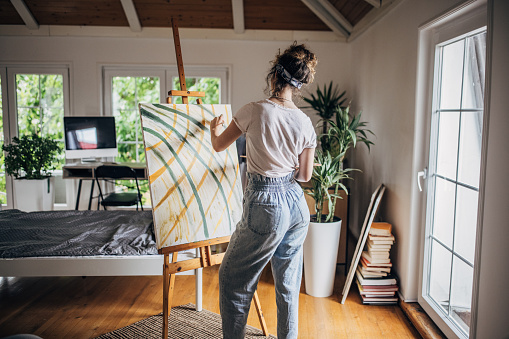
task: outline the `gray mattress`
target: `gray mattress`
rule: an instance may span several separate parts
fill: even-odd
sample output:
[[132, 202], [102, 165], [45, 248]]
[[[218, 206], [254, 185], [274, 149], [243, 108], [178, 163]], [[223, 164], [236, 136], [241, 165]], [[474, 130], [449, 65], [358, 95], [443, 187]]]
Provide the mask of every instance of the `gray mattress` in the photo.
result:
[[51, 256], [85, 256], [108, 255], [135, 255], [158, 254], [153, 231], [151, 211], [66, 211], [24, 212], [17, 210], [0, 211], [0, 258], [13, 258]]

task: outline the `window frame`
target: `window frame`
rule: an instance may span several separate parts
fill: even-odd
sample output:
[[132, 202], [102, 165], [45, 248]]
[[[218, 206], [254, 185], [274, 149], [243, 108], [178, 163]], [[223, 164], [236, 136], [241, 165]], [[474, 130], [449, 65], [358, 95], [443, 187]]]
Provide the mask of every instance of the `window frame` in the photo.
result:
[[[102, 80], [103, 106], [102, 115], [107, 116], [113, 116], [113, 90], [112, 81], [114, 77], [159, 77], [160, 81], [160, 91], [159, 100], [162, 104], [167, 102], [167, 94], [169, 90], [173, 89], [173, 78], [179, 76], [177, 66], [149, 66], [145, 67], [137, 65], [102, 65]], [[220, 93], [219, 97], [220, 103], [225, 103], [229, 102], [231, 85], [229, 84], [230, 74], [230, 66], [203, 66], [197, 65], [195, 66], [189, 66], [185, 68], [186, 78], [203, 77], [211, 77], [220, 78]]]
[[[421, 104], [416, 113], [423, 116], [421, 144], [424, 164], [429, 165], [430, 159], [436, 159], [436, 147], [429, 142], [435, 137], [431, 116], [436, 110], [438, 92], [434, 90], [438, 80], [438, 74], [439, 68], [434, 67], [439, 61], [439, 53], [435, 53], [438, 46], [452, 40], [458, 40], [485, 29], [486, 25], [487, 12], [486, 3], [479, 2], [454, 9], [442, 15], [419, 27], [419, 68], [417, 102]], [[426, 223], [429, 211], [428, 200], [428, 194], [434, 190], [433, 180], [427, 180], [424, 193], [420, 198], [422, 236], [419, 240], [421, 249], [421, 253], [419, 269], [419, 286], [418, 301], [421, 306], [448, 338], [467, 338], [455, 323], [440, 314], [440, 306], [434, 305], [427, 296], [429, 278], [424, 273], [429, 271], [429, 260], [430, 252], [426, 244], [430, 234], [430, 229]], [[477, 292], [475, 281], [476, 277], [475, 266], [474, 268], [471, 313], [470, 333], [473, 333], [477, 312], [475, 303]], [[481, 236], [479, 223], [477, 226], [476, 243], [478, 243]], [[482, 214], [481, 207], [478, 201], [478, 215]], [[475, 258], [477, 258], [479, 248], [475, 248]], [[483, 140], [487, 137], [483, 126]], [[481, 178], [484, 171], [483, 164], [481, 164]]]
[[[174, 89], [172, 81], [173, 77], [178, 77], [178, 71], [177, 66], [155, 66], [147, 67], [128, 65], [123, 66], [115, 65], [102, 65], [102, 73], [103, 79], [102, 83], [103, 89], [103, 115], [108, 116], [112, 116], [112, 89], [111, 84], [113, 77], [120, 76], [135, 76], [139, 77], [146, 76], [157, 76], [161, 77], [160, 88], [161, 88], [160, 99], [160, 103], [165, 103], [167, 98], [168, 91]], [[186, 77], [216, 77], [221, 79], [220, 98], [220, 103], [223, 104], [229, 103], [231, 87], [229, 82], [231, 71], [230, 66], [206, 66], [194, 65], [185, 67]]]
[[[63, 112], [63, 117], [70, 115], [72, 104], [71, 100], [72, 98], [70, 85], [71, 73], [71, 68], [69, 64], [2, 64], [0, 67], [0, 75], [6, 81], [2, 81], [4, 136], [7, 145], [13, 137], [18, 136], [18, 127], [16, 77], [17, 74], [57, 74], [62, 75], [63, 97], [64, 95]], [[66, 209], [71, 207], [74, 197], [72, 184], [66, 182], [65, 186], [66, 194], [66, 202], [63, 204], [55, 204], [54, 209]], [[6, 209], [12, 209], [14, 206], [13, 191], [13, 183], [14, 177], [6, 175], [7, 204]], [[51, 172], [55, 175], [62, 175], [62, 170], [55, 170]]]

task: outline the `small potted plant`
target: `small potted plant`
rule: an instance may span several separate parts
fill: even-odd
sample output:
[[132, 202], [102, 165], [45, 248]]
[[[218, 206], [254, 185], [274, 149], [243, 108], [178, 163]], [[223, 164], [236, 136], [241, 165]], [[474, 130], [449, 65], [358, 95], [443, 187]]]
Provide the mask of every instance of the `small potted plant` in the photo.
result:
[[57, 157], [61, 150], [58, 144], [58, 142], [46, 137], [42, 137], [36, 134], [30, 134], [19, 137], [13, 137], [11, 144], [3, 145], [2, 149], [5, 153], [5, 169], [7, 174], [14, 176], [14, 189], [15, 207], [23, 211], [52, 210], [53, 208], [55, 196], [54, 187], [54, 178], [51, 174], [51, 170], [55, 169], [57, 164]]

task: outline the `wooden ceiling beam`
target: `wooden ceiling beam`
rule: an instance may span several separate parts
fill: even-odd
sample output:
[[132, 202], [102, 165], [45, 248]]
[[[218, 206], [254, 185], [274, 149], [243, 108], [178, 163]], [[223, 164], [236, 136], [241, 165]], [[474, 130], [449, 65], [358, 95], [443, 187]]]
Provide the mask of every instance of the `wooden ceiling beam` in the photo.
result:
[[13, 5], [20, 16], [29, 30], [36, 30], [40, 28], [38, 23], [33, 16], [31, 12], [23, 0], [11, 0], [12, 5]]
[[139, 18], [134, 5], [133, 0], [121, 0], [121, 2], [122, 6], [130, 27], [131, 31], [136, 32], [140, 32], [143, 30], [142, 29]]
[[382, 0], [363, 0], [370, 4], [374, 7], [376, 8], [380, 8], [381, 6], [381, 4]]
[[232, 0], [233, 25], [234, 32], [237, 34], [242, 34], [245, 32], [244, 13], [244, 7], [243, 0]]
[[353, 27], [347, 19], [327, 0], [300, 0], [318, 17], [334, 32], [339, 35], [343, 35], [347, 38], [349, 37], [353, 29]]

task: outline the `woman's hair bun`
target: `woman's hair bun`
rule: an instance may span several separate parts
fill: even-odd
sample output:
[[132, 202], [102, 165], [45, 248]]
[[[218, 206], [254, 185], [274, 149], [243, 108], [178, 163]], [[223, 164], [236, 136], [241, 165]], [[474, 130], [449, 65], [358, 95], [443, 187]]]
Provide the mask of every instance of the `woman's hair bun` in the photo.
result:
[[278, 95], [288, 83], [276, 70], [276, 65], [280, 64], [291, 76], [291, 77], [304, 84], [309, 84], [313, 82], [315, 73], [315, 70], [318, 60], [315, 54], [308, 49], [304, 44], [298, 44], [296, 41], [286, 49], [282, 54], [278, 53], [273, 61], [266, 79], [268, 88], [270, 88], [272, 80], [275, 74], [275, 80], [274, 87], [272, 90], [272, 95]]

